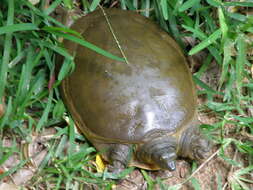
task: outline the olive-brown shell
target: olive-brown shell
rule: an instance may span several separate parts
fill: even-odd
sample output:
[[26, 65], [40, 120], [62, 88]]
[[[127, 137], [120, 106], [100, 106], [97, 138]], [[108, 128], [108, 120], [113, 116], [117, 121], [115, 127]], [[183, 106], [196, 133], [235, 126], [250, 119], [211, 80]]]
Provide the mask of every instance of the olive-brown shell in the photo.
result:
[[[142, 142], [145, 138], [155, 132], [168, 133], [172, 134], [183, 130], [185, 126], [194, 119], [196, 107], [196, 101], [193, 83], [183, 55], [180, 49], [173, 39], [150, 20], [134, 12], [113, 9], [106, 11], [107, 16], [119, 43], [128, 60], [129, 63], [121, 62], [110, 59], [91, 50], [82, 46], [69, 41], [64, 42], [65, 47], [75, 56], [75, 71], [62, 83], [63, 95], [66, 103], [79, 128], [87, 135], [89, 139], [98, 140], [102, 140], [108, 142], [118, 142], [131, 143]], [[84, 39], [113, 54], [122, 57], [122, 55], [106, 19], [100, 9], [90, 14], [79, 19], [71, 28], [80, 32]]]

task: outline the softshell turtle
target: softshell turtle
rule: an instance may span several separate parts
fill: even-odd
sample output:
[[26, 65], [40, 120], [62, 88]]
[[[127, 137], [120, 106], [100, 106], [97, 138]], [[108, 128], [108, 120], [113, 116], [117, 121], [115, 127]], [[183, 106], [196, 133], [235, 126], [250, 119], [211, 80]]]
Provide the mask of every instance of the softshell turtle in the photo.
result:
[[196, 96], [193, 81], [184, 56], [176, 42], [154, 23], [145, 17], [133, 12], [116, 9], [106, 10], [109, 24], [101, 9], [80, 18], [72, 25], [72, 29], [78, 31], [86, 40], [122, 58], [122, 54], [109, 26], [110, 24], [119, 43], [128, 60], [129, 64], [110, 59], [75, 43], [65, 40], [64, 45], [75, 58], [75, 71], [61, 83], [62, 96], [76, 124], [86, 136], [91, 143], [99, 150], [104, 150], [104, 158], [110, 162], [115, 170], [125, 168], [128, 164], [148, 169], [162, 169], [175, 170], [175, 160], [178, 156], [194, 159], [202, 159], [209, 150], [209, 144], [200, 133], [196, 116]]

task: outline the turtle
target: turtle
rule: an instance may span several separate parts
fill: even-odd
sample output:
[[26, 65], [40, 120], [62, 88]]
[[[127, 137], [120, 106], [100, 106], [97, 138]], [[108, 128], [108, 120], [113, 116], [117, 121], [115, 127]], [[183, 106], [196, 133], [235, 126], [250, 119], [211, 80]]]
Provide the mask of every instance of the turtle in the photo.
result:
[[196, 91], [186, 59], [178, 44], [163, 30], [155, 23], [149, 19], [133, 11], [115, 9], [96, 10], [76, 20], [70, 28], [80, 33], [85, 40], [119, 57], [124, 53], [127, 62], [113, 60], [76, 43], [68, 40], [63, 40], [63, 46], [74, 56], [75, 70], [61, 82], [61, 93], [63, 100], [72, 116], [77, 127], [83, 132], [85, 136], [95, 147], [99, 151], [103, 152], [103, 158], [110, 163], [112, 171], [121, 171], [129, 165], [151, 170], [176, 170], [175, 160], [179, 157], [201, 160], [206, 157], [210, 149], [210, 141], [201, 134], [197, 117], [197, 110]]

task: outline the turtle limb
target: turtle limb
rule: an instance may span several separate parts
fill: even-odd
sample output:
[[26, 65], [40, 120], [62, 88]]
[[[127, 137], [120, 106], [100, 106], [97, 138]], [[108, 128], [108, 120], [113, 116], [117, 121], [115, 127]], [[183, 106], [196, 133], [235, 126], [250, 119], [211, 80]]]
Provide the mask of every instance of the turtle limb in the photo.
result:
[[202, 135], [198, 126], [192, 126], [185, 130], [181, 137], [179, 145], [180, 148], [179, 149], [178, 155], [179, 155], [183, 157], [192, 159], [197, 160], [201, 160], [207, 157], [209, 154], [211, 147], [211, 142], [205, 138], [203, 134]]
[[130, 151], [131, 153], [130, 147], [129, 145], [119, 144], [110, 144], [109, 147], [107, 154], [108, 161], [112, 164], [111, 165], [109, 168], [110, 171], [114, 173], [119, 173], [124, 169], [127, 167], [130, 156]]
[[176, 167], [175, 161], [177, 156], [176, 153], [176, 142], [173, 138], [169, 138], [166, 136], [162, 137], [156, 138], [155, 139], [145, 143], [144, 145], [140, 147], [136, 154], [138, 154], [136, 156], [138, 160], [148, 164], [153, 164], [158, 166], [162, 169], [173, 171], [177, 168]]

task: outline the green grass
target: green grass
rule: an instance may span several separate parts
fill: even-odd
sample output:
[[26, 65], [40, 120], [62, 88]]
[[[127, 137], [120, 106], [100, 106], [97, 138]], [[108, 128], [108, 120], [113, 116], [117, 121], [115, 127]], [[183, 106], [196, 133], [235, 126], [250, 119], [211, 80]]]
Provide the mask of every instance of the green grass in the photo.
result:
[[[60, 97], [58, 87], [63, 78], [74, 69], [73, 58], [61, 45], [57, 40], [60, 37], [66, 38], [92, 49], [97, 52], [114, 59], [124, 61], [123, 59], [115, 56], [89, 43], [83, 39], [75, 32], [67, 28], [62, 24], [49, 15], [61, 4], [71, 11], [76, 5], [70, 0], [55, 0], [49, 7], [45, 9], [45, 0], [34, 6], [26, 0], [2, 0], [0, 7], [0, 92], [1, 102], [5, 104], [5, 114], [0, 120], [0, 135], [2, 140], [5, 136], [13, 140], [13, 145], [5, 148], [0, 141], [0, 166], [12, 155], [17, 154], [21, 161], [7, 172], [0, 174], [0, 180], [7, 176], [12, 174], [30, 161], [24, 158], [18, 142], [33, 143], [32, 136], [34, 132], [39, 133], [55, 125], [56, 133], [50, 140], [45, 143], [48, 153], [40, 165], [34, 177], [29, 181], [28, 186], [61, 189], [86, 189], [85, 184], [96, 184], [102, 189], [110, 189], [115, 183], [114, 179], [119, 179], [125, 176], [132, 168], [117, 176], [106, 171], [102, 174], [93, 172], [88, 168], [94, 168], [93, 164], [95, 149], [88, 143], [84, 137], [75, 132], [72, 120], [67, 124], [63, 122], [66, 117], [66, 110]], [[157, 21], [163, 29], [173, 36], [183, 49], [186, 55], [193, 55], [203, 50], [208, 52], [208, 56], [204, 59], [202, 64], [193, 77], [196, 84], [202, 88], [197, 94], [206, 97], [207, 102], [200, 107], [200, 111], [206, 111], [213, 114], [217, 118], [218, 122], [212, 125], [203, 125], [206, 134], [211, 134], [214, 142], [221, 146], [219, 156], [232, 166], [237, 168], [231, 172], [232, 177], [228, 185], [234, 190], [249, 189], [245, 175], [253, 172], [253, 142], [246, 136], [253, 136], [253, 112], [253, 92], [253, 82], [251, 69], [253, 59], [249, 52], [253, 45], [250, 35], [253, 31], [253, 16], [239, 11], [231, 12], [232, 5], [238, 10], [247, 10], [252, 9], [253, 5], [251, 1], [224, 2], [220, 0], [208, 0], [204, 1], [196, 0], [120, 0], [119, 8], [133, 10], [140, 10], [141, 14]], [[204, 75], [213, 59], [221, 69], [218, 89], [210, 86], [201, 80], [201, 76]], [[99, 3], [107, 8], [113, 1], [102, 2], [98, 0], [91, 1], [81, 0], [81, 7], [86, 13], [95, 10]], [[234, 146], [237, 152], [241, 152], [246, 160], [244, 164], [226, 155], [224, 150], [230, 143]], [[168, 188], [160, 179], [154, 181], [145, 171], [141, 171], [151, 190], [155, 183], [160, 185], [161, 189], [179, 189], [180, 185]], [[66, 58], [58, 76], [55, 76], [55, 65], [57, 52]], [[196, 40], [197, 44], [188, 51], [182, 39], [184, 37], [190, 37]], [[191, 182], [196, 190], [200, 189], [198, 180], [192, 177]], [[235, 126], [235, 132], [226, 133], [228, 124]], [[217, 175], [219, 190], [224, 186]], [[69, 149], [65, 151], [65, 144], [69, 144]]]

